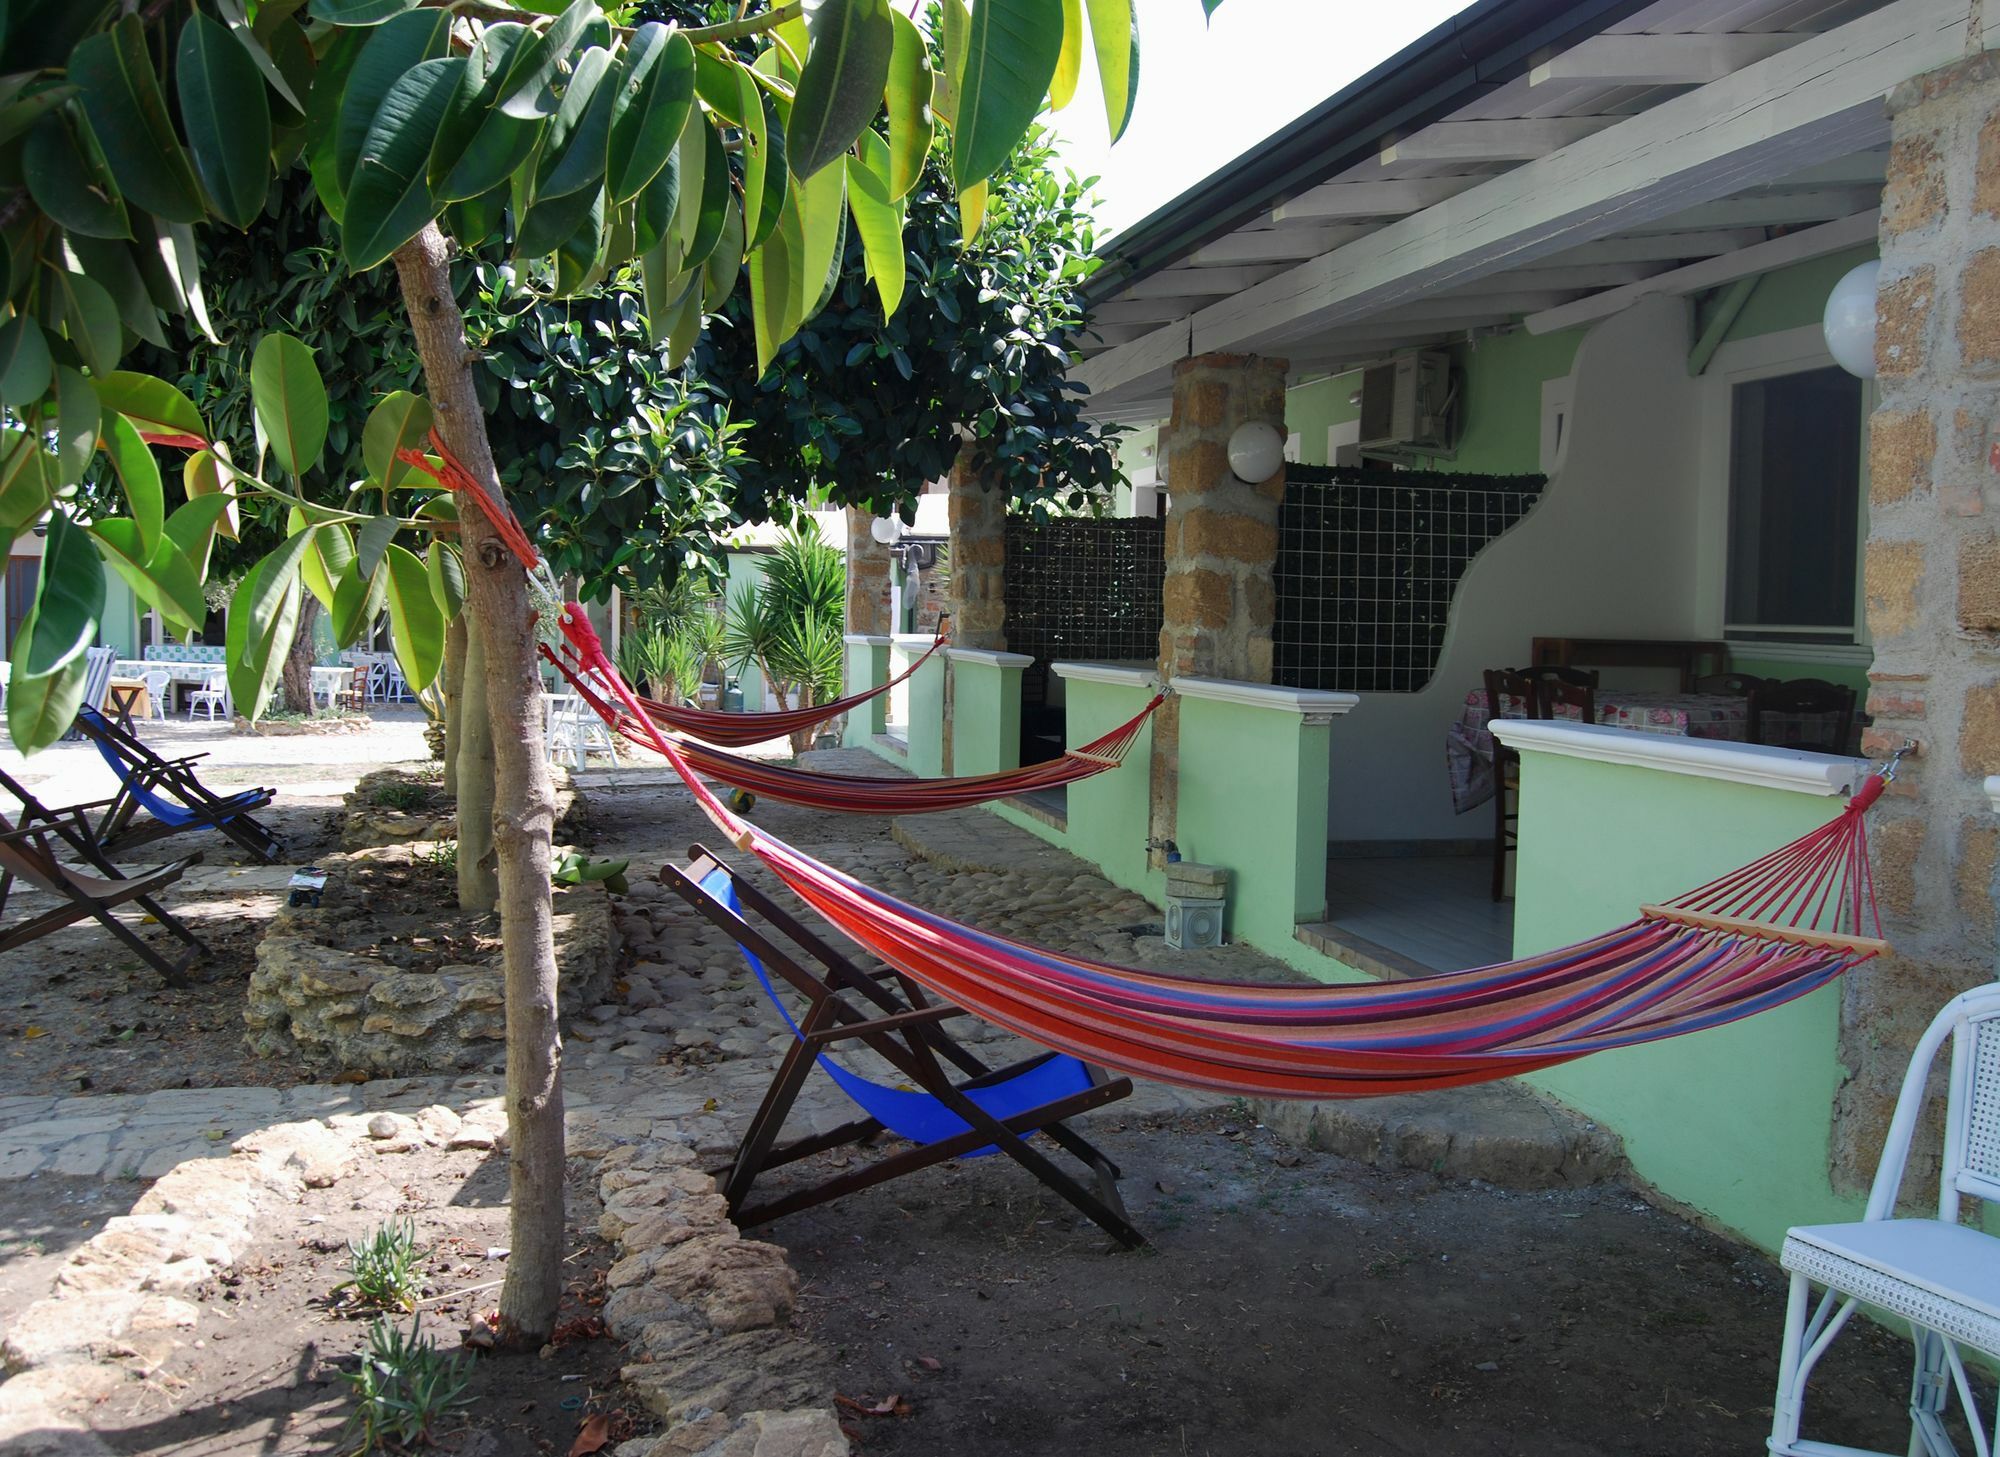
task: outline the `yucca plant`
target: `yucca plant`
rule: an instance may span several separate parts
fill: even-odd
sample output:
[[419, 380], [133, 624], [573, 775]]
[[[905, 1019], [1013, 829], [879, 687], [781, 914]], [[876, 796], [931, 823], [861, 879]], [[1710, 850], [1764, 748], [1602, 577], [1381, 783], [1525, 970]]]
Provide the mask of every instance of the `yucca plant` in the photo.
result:
[[[429, 1253], [418, 1246], [414, 1224], [407, 1220], [395, 1220], [381, 1226], [364, 1239], [348, 1241], [351, 1277], [333, 1288], [331, 1295], [340, 1308], [353, 1311], [413, 1311], [422, 1292], [423, 1265]], [[454, 864], [457, 846], [453, 841]]]
[[340, 1373], [355, 1398], [356, 1406], [347, 1419], [345, 1433], [355, 1444], [349, 1449], [357, 1454], [402, 1453], [433, 1445], [443, 1425], [468, 1404], [469, 1365], [461, 1356], [440, 1352], [432, 1340], [420, 1334], [416, 1317], [407, 1334], [386, 1319], [374, 1320], [357, 1371]]
[[[729, 601], [722, 646], [725, 661], [738, 667], [754, 663], [770, 684], [780, 709], [824, 703], [838, 695], [842, 672], [842, 627], [846, 573], [840, 553], [826, 543], [811, 521], [785, 533], [776, 550], [765, 559], [762, 581], [744, 585]], [[812, 730], [792, 734], [792, 745], [796, 753], [810, 745]]]

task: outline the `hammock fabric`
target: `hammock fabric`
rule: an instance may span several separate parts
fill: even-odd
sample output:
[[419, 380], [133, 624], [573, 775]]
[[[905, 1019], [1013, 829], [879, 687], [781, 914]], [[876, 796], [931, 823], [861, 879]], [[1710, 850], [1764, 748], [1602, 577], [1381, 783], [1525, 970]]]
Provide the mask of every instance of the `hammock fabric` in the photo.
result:
[[[1253, 1096], [1324, 1099], [1440, 1089], [1508, 1077], [1588, 1055], [1718, 1026], [1805, 996], [1881, 951], [1862, 817], [1884, 788], [1886, 775], [1871, 778], [1835, 819], [1762, 858], [1597, 937], [1523, 960], [1402, 982], [1304, 986], [1202, 981], [1066, 956], [971, 928], [880, 892], [787, 845], [727, 810], [674, 742], [654, 727], [649, 736], [713, 822], [851, 940], [935, 994], [1024, 1037], [1092, 1063], [1171, 1083]], [[565, 610], [561, 628], [582, 673], [599, 678], [642, 728], [650, 721], [610, 664], [580, 608]], [[502, 507], [483, 501], [498, 530], [512, 523]], [[516, 549], [531, 572], [536, 565], [524, 538]]]
[[[799, 771], [684, 742], [678, 746], [695, 771], [725, 784], [803, 807], [840, 813], [898, 815], [952, 810], [1068, 784], [1120, 766], [1129, 747], [1165, 695], [1156, 695], [1136, 716], [1101, 737], [1054, 760], [1007, 771], [954, 778], [893, 779]], [[654, 723], [644, 723], [614, 701], [603, 683], [562, 656], [543, 648], [544, 655], [603, 720], [630, 741], [651, 749], [658, 728], [648, 700], [638, 700]]]

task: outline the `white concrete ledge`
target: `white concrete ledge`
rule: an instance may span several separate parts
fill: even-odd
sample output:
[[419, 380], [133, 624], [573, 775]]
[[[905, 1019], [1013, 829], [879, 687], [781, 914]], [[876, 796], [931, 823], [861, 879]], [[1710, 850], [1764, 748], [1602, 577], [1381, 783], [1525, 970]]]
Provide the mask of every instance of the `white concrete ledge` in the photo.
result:
[[1489, 724], [1494, 734], [1510, 748], [1830, 797], [1851, 791], [1868, 773], [1866, 761], [1793, 749], [1669, 735], [1648, 734], [1609, 726], [1550, 721], [1501, 719]]
[[1177, 677], [1172, 680], [1172, 689], [1183, 696], [1306, 715], [1346, 715], [1360, 703], [1358, 694], [1328, 690], [1306, 690], [1269, 685], [1195, 677]]
[[1023, 669], [1035, 661], [1031, 655], [998, 650], [985, 650], [968, 648], [948, 647], [945, 651], [950, 661], [981, 664], [998, 668]]
[[1986, 777], [1983, 784], [1984, 791], [1991, 807], [1995, 813], [2000, 814], [2000, 775]]
[[1077, 662], [1054, 662], [1050, 669], [1057, 677], [1066, 681], [1094, 682], [1118, 686], [1149, 689], [1156, 684], [1156, 669], [1150, 664], [1081, 661]]
[[891, 645], [892, 639], [886, 635], [862, 634], [843, 634], [843, 642], [849, 646], [886, 647]]
[[889, 640], [896, 649], [920, 653], [929, 649], [936, 640], [932, 634], [893, 634]]

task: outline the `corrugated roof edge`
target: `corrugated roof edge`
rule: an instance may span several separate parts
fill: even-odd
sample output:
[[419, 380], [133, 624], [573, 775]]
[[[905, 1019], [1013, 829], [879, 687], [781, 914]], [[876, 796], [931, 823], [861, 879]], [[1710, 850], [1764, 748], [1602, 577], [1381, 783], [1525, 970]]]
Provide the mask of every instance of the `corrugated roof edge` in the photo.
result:
[[1525, 74], [1538, 51], [1569, 46], [1644, 8], [1649, 0], [1479, 0], [1381, 63], [1258, 145], [1112, 239], [1098, 254], [1103, 264], [1083, 285], [1088, 304], [1102, 302], [1133, 281], [1164, 268], [1370, 154], [1384, 132], [1419, 127], [1465, 106], [1479, 93]]

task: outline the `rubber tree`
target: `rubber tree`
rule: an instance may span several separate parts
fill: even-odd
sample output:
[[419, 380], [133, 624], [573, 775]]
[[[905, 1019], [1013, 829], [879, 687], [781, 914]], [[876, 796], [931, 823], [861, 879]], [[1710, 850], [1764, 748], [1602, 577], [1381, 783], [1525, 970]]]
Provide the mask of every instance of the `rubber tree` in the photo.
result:
[[[232, 592], [225, 666], [240, 710], [256, 717], [277, 687], [308, 590], [344, 630], [386, 603], [412, 683], [426, 685], [443, 665], [454, 556], [428, 548], [455, 533], [463, 555], [465, 607], [493, 730], [495, 858], [505, 953], [514, 1241], [500, 1303], [503, 1342], [536, 1345], [553, 1328], [563, 1255], [562, 1106], [549, 878], [552, 799], [541, 749], [532, 617], [523, 575], [473, 504], [428, 493], [409, 474], [431, 434], [490, 492], [501, 487], [471, 380], [446, 231], [464, 248], [498, 237], [556, 298], [590, 288], [617, 269], [637, 269], [649, 325], [672, 361], [686, 358], [713, 312], [746, 280], [759, 372], [830, 296], [850, 224], [880, 288], [900, 270], [905, 209], [940, 123], [950, 130], [950, 173], [968, 231], [977, 231], [992, 174], [1047, 101], [1067, 102], [1087, 54], [1095, 57], [1114, 135], [1128, 119], [1135, 72], [1132, 0], [945, 0], [938, 12], [942, 62], [934, 68], [917, 25], [883, 0], [822, 0], [809, 27], [797, 2], [743, 13], [708, 28], [629, 23], [632, 7], [579, 0], [552, 16], [538, 4], [298, 0], [17, 0], [0, 13], [3, 317], [0, 329], [0, 527], [10, 537], [39, 526], [47, 536], [41, 580], [10, 652], [9, 734], [26, 751], [51, 744], [75, 717], [111, 571], [182, 632], [199, 623], [214, 533], [240, 501], [278, 502], [288, 531]], [[312, 344], [274, 331], [249, 354], [255, 441], [228, 442], [186, 393], [162, 378], [121, 368], [128, 336], [159, 340], [162, 315], [186, 315], [213, 334], [194, 229], [249, 226], [280, 175], [302, 164], [357, 273], [392, 258], [430, 399], [396, 391], [367, 414], [362, 488], [333, 500], [313, 483], [331, 422]], [[101, 454], [117, 484], [117, 506], [101, 510], [80, 491]], [[174, 505], [150, 445], [188, 453]]]

